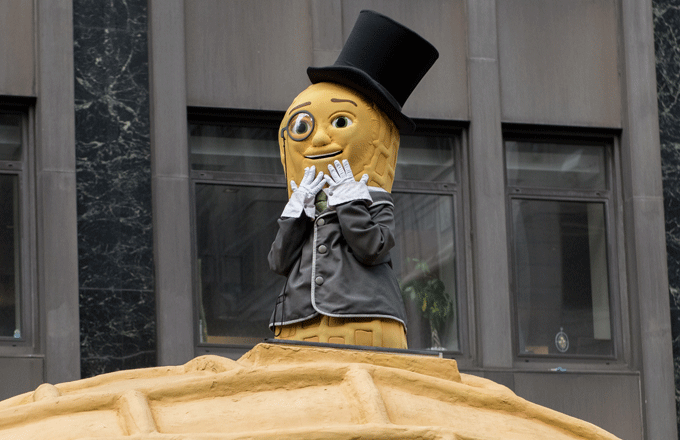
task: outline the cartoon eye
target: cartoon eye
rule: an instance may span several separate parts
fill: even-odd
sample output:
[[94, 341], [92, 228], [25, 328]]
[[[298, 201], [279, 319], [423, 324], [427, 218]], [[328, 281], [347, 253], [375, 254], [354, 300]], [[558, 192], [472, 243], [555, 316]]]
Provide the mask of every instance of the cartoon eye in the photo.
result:
[[332, 126], [336, 128], [345, 128], [350, 126], [353, 122], [352, 120], [345, 116], [339, 116], [332, 121]]
[[290, 118], [287, 128], [290, 138], [296, 141], [300, 141], [306, 139], [310, 135], [314, 128], [314, 119], [311, 114], [304, 112], [299, 112]]

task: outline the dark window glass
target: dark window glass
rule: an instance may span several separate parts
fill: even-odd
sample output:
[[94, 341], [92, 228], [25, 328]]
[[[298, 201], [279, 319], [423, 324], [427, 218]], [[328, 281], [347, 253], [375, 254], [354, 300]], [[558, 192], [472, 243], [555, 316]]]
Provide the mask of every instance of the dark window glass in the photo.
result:
[[570, 145], [551, 143], [536, 143], [507, 141], [506, 146], [506, 158], [508, 185], [539, 188], [584, 189], [606, 189], [605, 156], [605, 148], [589, 145]]
[[435, 195], [394, 192], [396, 235], [396, 246], [392, 253], [393, 265], [398, 277], [407, 312], [409, 326], [407, 336], [410, 348], [458, 351], [458, 326], [456, 296], [456, 256], [454, 241], [454, 220], [453, 197], [449, 195]]
[[241, 173], [272, 174], [283, 174], [283, 170], [276, 135], [276, 129], [259, 127], [224, 125], [190, 124], [189, 128], [190, 134], [191, 168], [195, 170]]
[[200, 318], [203, 342], [214, 343], [256, 343], [272, 336], [268, 324], [275, 300], [283, 285], [284, 280], [270, 272], [267, 263], [267, 255], [276, 234], [277, 220], [287, 201], [287, 193], [281, 188], [211, 184], [195, 184], [197, 238], [197, 251], [201, 301]]
[[10, 114], [0, 114], [0, 161], [21, 161], [21, 116]]
[[610, 285], [607, 212], [610, 196], [607, 183], [607, 147], [600, 145], [575, 145], [513, 141], [506, 143], [506, 157], [510, 220], [512, 235], [512, 262], [519, 351], [520, 355], [587, 355], [610, 356], [614, 354], [610, 305]]
[[607, 247], [604, 203], [597, 203], [514, 199], [512, 203], [512, 219], [514, 243], [514, 259], [520, 352], [527, 354], [592, 354], [605, 355], [612, 354], [612, 345], [609, 300], [609, 279], [607, 265]]
[[22, 331], [21, 322], [21, 276], [20, 189], [20, 178], [23, 166], [21, 161], [22, 149], [21, 116], [16, 114], [0, 114], [0, 337], [21, 338]]
[[395, 180], [405, 180], [435, 182], [454, 182], [454, 152], [455, 138], [448, 136], [419, 136], [410, 135], [401, 137], [395, 173]]

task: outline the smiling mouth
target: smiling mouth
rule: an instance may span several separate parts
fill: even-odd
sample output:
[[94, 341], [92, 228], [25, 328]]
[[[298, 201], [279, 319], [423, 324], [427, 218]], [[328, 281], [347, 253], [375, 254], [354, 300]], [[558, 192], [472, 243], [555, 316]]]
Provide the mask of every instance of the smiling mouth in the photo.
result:
[[324, 154], [316, 155], [305, 156], [305, 158], [310, 159], [323, 159], [333, 157], [338, 155], [342, 153], [342, 149], [338, 151]]

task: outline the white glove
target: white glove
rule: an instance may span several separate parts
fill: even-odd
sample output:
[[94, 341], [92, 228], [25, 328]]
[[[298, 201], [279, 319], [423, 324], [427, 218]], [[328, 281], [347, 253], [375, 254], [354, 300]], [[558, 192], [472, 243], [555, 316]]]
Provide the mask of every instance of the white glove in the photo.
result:
[[341, 165], [339, 161], [334, 161], [334, 166], [329, 164], [328, 167], [330, 175], [324, 175], [324, 179], [328, 184], [330, 188], [328, 192], [329, 196], [328, 201], [329, 206], [335, 206], [352, 201], [359, 200], [365, 200], [372, 203], [372, 200], [366, 184], [370, 177], [366, 173], [361, 177], [360, 181], [356, 181], [348, 161], [345, 159]]
[[304, 175], [298, 188], [295, 181], [291, 180], [290, 185], [293, 192], [281, 216], [286, 217], [298, 218], [303, 211], [309, 218], [315, 218], [315, 211], [314, 200], [317, 193], [322, 189], [325, 184], [324, 179], [324, 173], [320, 171], [315, 178], [315, 166], [305, 168]]

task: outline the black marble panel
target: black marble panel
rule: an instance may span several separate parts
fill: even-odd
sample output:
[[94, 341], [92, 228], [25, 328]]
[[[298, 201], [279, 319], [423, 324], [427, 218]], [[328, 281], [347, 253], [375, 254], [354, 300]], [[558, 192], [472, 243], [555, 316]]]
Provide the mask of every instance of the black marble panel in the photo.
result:
[[151, 184], [148, 51], [147, 36], [147, 0], [74, 0], [74, 57], [76, 129], [76, 175], [78, 214], [78, 231], [82, 372], [84, 377], [107, 371], [155, 365], [155, 322]]
[[90, 377], [98, 374], [125, 369], [149, 367], [156, 365], [155, 338], [156, 327], [154, 318], [155, 310], [155, 297], [153, 291], [136, 291], [109, 289], [81, 289], [80, 294], [81, 310], [80, 317], [81, 339], [81, 377]]
[[[145, 1], [76, 1], [74, 3], [74, 58], [75, 78], [77, 179], [78, 191], [79, 267], [80, 286], [87, 288], [115, 288], [149, 290], [153, 288], [151, 194], [147, 36], [138, 23], [147, 17], [126, 18], [133, 24], [122, 28], [121, 20], [114, 20], [114, 6], [120, 7], [120, 16], [128, 17], [131, 10], [146, 14], [146, 8], [129, 8], [133, 4], [145, 4]], [[97, 13], [101, 13], [116, 27], [101, 27], [103, 20]], [[78, 14], [82, 3], [90, 14]]]
[[680, 3], [676, 0], [653, 0], [656, 65], [663, 183], [669, 279], [669, 289], [675, 370], [676, 407], [680, 432], [680, 53], [678, 49], [680, 45]]

